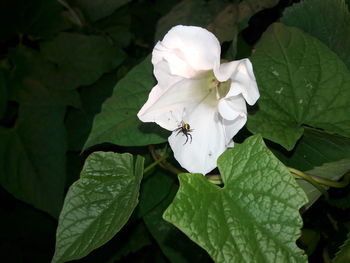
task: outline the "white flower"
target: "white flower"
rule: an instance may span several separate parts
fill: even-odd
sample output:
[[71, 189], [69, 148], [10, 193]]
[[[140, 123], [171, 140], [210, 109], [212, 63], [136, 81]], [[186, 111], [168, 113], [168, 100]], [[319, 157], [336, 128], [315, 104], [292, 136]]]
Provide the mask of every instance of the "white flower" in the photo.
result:
[[138, 114], [139, 119], [144, 122], [155, 122], [162, 127], [173, 132], [168, 139], [176, 159], [180, 165], [192, 173], [201, 173], [206, 174], [216, 167], [217, 159], [229, 146], [233, 146], [232, 137], [245, 125], [247, 118], [246, 102], [252, 106], [259, 97], [259, 93], [253, 71], [251, 62], [247, 59], [220, 64], [220, 57], [221, 49], [217, 38], [207, 30], [199, 27], [178, 25], [172, 28], [165, 36], [163, 40], [157, 43], [153, 50], [152, 57], [152, 62], [154, 66], [154, 74], [158, 83], [152, 90], [147, 101]]

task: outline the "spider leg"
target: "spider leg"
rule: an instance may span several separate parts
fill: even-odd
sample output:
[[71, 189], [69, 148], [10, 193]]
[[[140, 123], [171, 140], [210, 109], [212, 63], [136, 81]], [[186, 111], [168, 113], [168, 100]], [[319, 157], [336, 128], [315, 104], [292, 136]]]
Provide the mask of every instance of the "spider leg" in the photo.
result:
[[186, 140], [184, 144], [182, 145], [185, 145], [188, 141], [188, 134], [184, 133], [185, 137], [186, 135]]
[[181, 127], [175, 130], [176, 132], [178, 129], [178, 131], [175, 136], [179, 135], [182, 131], [182, 128]]
[[189, 132], [188, 135], [190, 138], [190, 145], [192, 142], [192, 136]]

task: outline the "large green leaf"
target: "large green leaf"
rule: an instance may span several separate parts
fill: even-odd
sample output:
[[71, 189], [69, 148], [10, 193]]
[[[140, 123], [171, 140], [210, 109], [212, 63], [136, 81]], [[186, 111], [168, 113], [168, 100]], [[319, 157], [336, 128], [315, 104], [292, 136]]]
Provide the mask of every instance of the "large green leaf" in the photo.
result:
[[92, 130], [84, 147], [85, 149], [96, 144], [107, 142], [113, 143], [118, 145], [131, 146], [137, 146], [160, 143], [166, 141], [167, 132], [154, 124], [147, 123], [143, 123], [136, 117], [139, 110], [146, 101], [149, 93], [155, 84], [155, 80], [152, 73], [152, 65], [149, 57], [132, 70], [121, 80], [118, 83], [114, 89], [112, 96], [103, 104], [101, 112], [94, 119]]
[[48, 94], [41, 92], [40, 86], [33, 86], [33, 90], [28, 94], [24, 94], [25, 98], [19, 108], [19, 117], [14, 128], [10, 129], [0, 128], [0, 156], [0, 182], [3, 187], [17, 198], [47, 212], [52, 216], [57, 217], [61, 208], [63, 199], [65, 180], [65, 164], [66, 160], [65, 156], [66, 148], [65, 128], [63, 124], [65, 113], [65, 106], [54, 104], [54, 100]]
[[[22, 99], [26, 100], [28, 96], [23, 96], [23, 94], [29, 94], [40, 90], [41, 96], [45, 93], [50, 94], [50, 101], [54, 104], [60, 103], [62, 105], [71, 105], [75, 107], [80, 107], [80, 100], [79, 95], [76, 90], [72, 89], [69, 90], [64, 88], [61, 84], [62, 80], [70, 87], [74, 87], [75, 80], [71, 80], [67, 79], [57, 71], [55, 65], [46, 60], [40, 53], [32, 49], [21, 46], [15, 49], [11, 49], [9, 55], [10, 59], [14, 66], [14, 68], [10, 80], [11, 89], [9, 91], [11, 100], [14, 100], [21, 103]], [[40, 103], [44, 103], [49, 104], [48, 101], [41, 100]]]
[[138, 202], [139, 189], [143, 171], [143, 158], [138, 156], [134, 162], [133, 155], [127, 154], [120, 154], [109, 152], [95, 152], [88, 157], [82, 170], [80, 179], [71, 186], [67, 194], [59, 220], [59, 224], [57, 230], [56, 249], [53, 262], [63, 262], [84, 257], [92, 251], [104, 244], [109, 240], [124, 226]]
[[350, 54], [349, 50], [350, 42], [350, 14], [344, 0], [307, 0], [292, 6], [286, 9], [281, 20], [285, 25], [298, 27], [309, 34], [317, 38], [327, 45], [332, 50], [343, 60], [350, 70]]
[[319, 41], [296, 28], [289, 27], [276, 23], [271, 26], [264, 34], [256, 47], [256, 51], [252, 60], [261, 96], [258, 103], [259, 111], [248, 119], [248, 129], [254, 133], [261, 133], [264, 137], [280, 144], [289, 150], [293, 148], [296, 142], [302, 135], [304, 130], [303, 125], [307, 125], [324, 129], [329, 132], [336, 133], [346, 136], [350, 136], [350, 80], [350, 74], [344, 63], [335, 54]]
[[126, 4], [132, 0], [93, 0], [95, 1], [87, 0], [68, 0], [68, 2], [71, 6], [80, 8], [90, 21], [95, 21], [102, 18], [110, 15], [118, 8]]
[[113, 46], [103, 37], [90, 35], [89, 36], [80, 34], [62, 32], [56, 38], [51, 41], [45, 42], [41, 44], [41, 49], [42, 53], [49, 61], [55, 63], [57, 66], [57, 70], [61, 73], [62, 78], [58, 80], [60, 85], [65, 88], [75, 88], [81, 85], [89, 85], [93, 83], [101, 77], [103, 73], [111, 71], [116, 67], [121, 64], [125, 57], [125, 54], [119, 47]]
[[302, 222], [298, 211], [307, 201], [306, 197], [286, 168], [274, 156], [264, 144], [260, 136], [252, 136], [242, 144], [236, 146], [219, 157], [218, 164], [225, 186], [221, 188], [210, 183], [201, 174], [179, 174], [180, 188], [173, 202], [165, 212], [163, 216], [166, 220], [172, 223], [207, 251], [216, 262], [306, 262], [306, 257], [300, 249], [294, 244], [300, 233]]

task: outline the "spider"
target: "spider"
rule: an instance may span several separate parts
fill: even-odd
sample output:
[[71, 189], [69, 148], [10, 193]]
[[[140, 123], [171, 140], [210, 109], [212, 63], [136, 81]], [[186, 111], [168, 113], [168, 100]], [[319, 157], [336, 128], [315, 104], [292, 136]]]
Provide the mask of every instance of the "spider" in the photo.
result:
[[191, 129], [189, 124], [184, 122], [185, 121], [181, 121], [181, 123], [178, 128], [173, 131], [173, 132], [177, 132], [176, 135], [176, 136], [181, 133], [186, 136], [186, 140], [184, 144], [182, 145], [185, 145], [188, 141], [189, 137], [190, 139], [190, 144], [192, 141], [192, 135], [189, 133], [193, 131], [193, 129]]

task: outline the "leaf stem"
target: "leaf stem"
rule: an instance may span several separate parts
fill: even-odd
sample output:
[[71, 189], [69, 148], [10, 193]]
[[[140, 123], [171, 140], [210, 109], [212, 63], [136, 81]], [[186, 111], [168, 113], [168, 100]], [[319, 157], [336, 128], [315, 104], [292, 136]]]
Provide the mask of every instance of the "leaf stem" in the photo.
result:
[[[182, 173], [186, 172], [175, 167], [168, 162], [165, 161], [166, 158], [162, 160], [159, 163], [160, 166], [165, 169], [168, 170], [176, 175]], [[155, 148], [154, 145], [149, 145], [149, 151], [150, 151], [153, 158], [156, 161], [162, 158], [163, 157], [159, 155], [155, 152]]]
[[302, 177], [307, 176], [305, 177], [310, 177], [315, 181], [320, 184], [326, 185], [326, 186], [330, 187], [341, 188], [345, 187], [349, 184], [350, 180], [350, 172], [344, 175], [344, 179], [341, 181], [335, 181], [324, 178], [314, 175], [304, 173], [294, 168], [292, 168], [288, 167], [288, 168], [290, 172], [301, 176]]
[[162, 156], [154, 162], [145, 168], [143, 172], [144, 174], [146, 173], [151, 169], [162, 162], [167, 158], [168, 158], [168, 154], [165, 154]]
[[303, 179], [309, 182], [310, 183], [317, 189], [325, 196], [326, 200], [330, 199], [329, 198], [328, 192], [315, 180], [310, 176], [296, 169], [289, 167], [287, 167], [290, 172], [292, 173], [295, 178], [299, 179]]
[[345, 174], [343, 180], [341, 181], [335, 181], [327, 179], [318, 176], [312, 175], [308, 175], [310, 176], [316, 181], [324, 185], [326, 185], [330, 187], [341, 188], [345, 187], [349, 184], [350, 180], [350, 173], [346, 173], [348, 174]]

